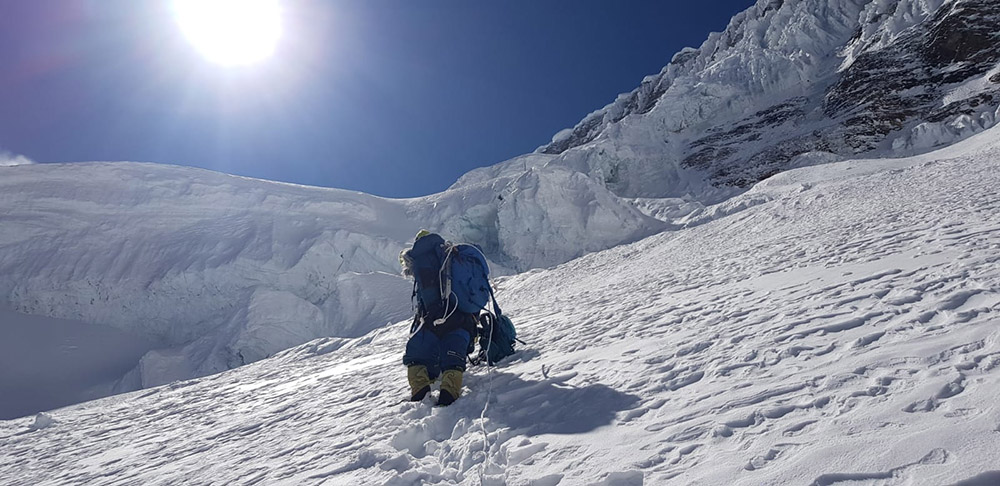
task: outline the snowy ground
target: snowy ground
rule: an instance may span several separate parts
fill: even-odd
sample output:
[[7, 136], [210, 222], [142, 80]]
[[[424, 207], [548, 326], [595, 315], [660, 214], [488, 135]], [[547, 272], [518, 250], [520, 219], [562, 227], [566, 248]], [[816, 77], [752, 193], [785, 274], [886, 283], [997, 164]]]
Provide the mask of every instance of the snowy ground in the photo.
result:
[[933, 485], [994, 486], [1000, 483], [1000, 201], [1000, 131], [995, 129], [947, 150], [921, 157], [891, 161], [851, 161], [796, 170], [771, 179], [740, 198], [705, 213], [702, 224], [583, 257], [553, 269], [532, 271], [499, 281], [500, 299], [529, 344], [491, 374], [479, 367], [466, 374], [467, 394], [450, 408], [398, 402], [406, 394], [405, 373], [399, 361], [407, 330], [404, 322], [356, 338], [323, 338], [237, 370], [70, 407], [34, 417], [0, 422], [0, 476], [8, 484], [418, 484], [603, 485], [674, 484]]
[[[276, 183], [190, 168], [131, 163], [86, 163], [0, 167], [0, 308], [27, 314], [110, 326], [157, 343], [119, 382], [117, 389], [129, 391], [219, 372], [273, 355], [277, 352], [325, 336], [355, 338], [411, 315], [409, 299], [385, 299], [384, 295], [407, 295], [413, 285], [399, 274], [398, 254], [421, 227], [438, 231], [458, 241], [478, 243], [494, 261], [519, 269], [550, 266], [659, 232], [666, 224], [647, 216], [584, 175], [555, 167], [478, 179], [438, 194], [412, 199], [387, 199], [350, 191]], [[32, 393], [59, 393], [62, 384], [15, 376], [34, 382]], [[0, 339], [15, 347], [29, 346], [1, 325]], [[513, 272], [495, 264], [496, 273]]]

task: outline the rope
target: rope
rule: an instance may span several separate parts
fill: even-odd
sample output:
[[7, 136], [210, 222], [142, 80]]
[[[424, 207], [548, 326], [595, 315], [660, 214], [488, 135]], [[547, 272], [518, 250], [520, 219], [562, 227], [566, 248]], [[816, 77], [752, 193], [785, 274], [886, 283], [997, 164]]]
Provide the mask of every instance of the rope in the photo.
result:
[[492, 342], [492, 334], [496, 323], [494, 319], [490, 325], [489, 337], [485, 356], [488, 379], [488, 387], [486, 400], [480, 415], [480, 428], [483, 435], [484, 445], [484, 461], [480, 464], [479, 473], [481, 486], [485, 483], [485, 471], [487, 463], [492, 463], [490, 452], [490, 445], [488, 435], [485, 426], [486, 415], [491, 397], [493, 386], [493, 367], [489, 362], [489, 353]]
[[[489, 287], [490, 296], [497, 314], [495, 318], [491, 320], [488, 342], [484, 359], [486, 363], [488, 380], [487, 396], [482, 410], [480, 416], [480, 430], [483, 436], [484, 450], [484, 460], [479, 467], [479, 477], [481, 485], [485, 484], [485, 479], [486, 466], [493, 463], [490, 451], [490, 443], [487, 431], [485, 427], [486, 416], [492, 396], [493, 384], [493, 367], [489, 362], [489, 354], [492, 343], [492, 335], [496, 324], [500, 314], [500, 310], [491, 287]], [[487, 266], [487, 276], [491, 273], [489, 262], [482, 250], [477, 245], [468, 245], [475, 249], [479, 252]], [[455, 249], [452, 245], [449, 249], [449, 255]], [[456, 310], [457, 308], [457, 296], [456, 298]]]
[[421, 316], [419, 319], [419, 324], [414, 331], [410, 332], [409, 339], [411, 339], [421, 330], [423, 326], [424, 320]]
[[[451, 292], [448, 299], [444, 302], [446, 303], [445, 315], [441, 318], [435, 320], [434, 323], [435, 326], [443, 324], [451, 317], [458, 308], [458, 299], [457, 295]], [[453, 299], [449, 298], [453, 295], [455, 296], [455, 304], [454, 308], [448, 311], [449, 302]]]
[[[442, 299], [450, 298], [451, 291], [450, 266], [448, 266], [452, 253], [455, 248], [449, 241], [444, 244], [445, 248], [445, 258], [439, 271], [439, 292]], [[446, 270], [450, 270], [447, 273], [447, 279], [443, 278]]]
[[[484, 461], [480, 464], [479, 473], [481, 485], [485, 484], [485, 474], [486, 466], [493, 463], [490, 452], [490, 441], [485, 426], [486, 415], [488, 411], [490, 401], [492, 397], [493, 383], [493, 367], [489, 362], [489, 354], [492, 343], [492, 336], [499, 316], [500, 310], [492, 290], [492, 286], [489, 286], [490, 296], [497, 315], [491, 320], [486, 351], [484, 358], [487, 369], [488, 383], [487, 394], [483, 409], [480, 415], [480, 429], [483, 435], [484, 447]], [[484, 253], [478, 246], [470, 245], [479, 252], [487, 266], [487, 276], [492, 274], [488, 259]]]
[[[439, 290], [442, 299], [445, 303], [445, 314], [440, 318], [433, 321], [435, 326], [443, 324], [451, 317], [458, 308], [458, 298], [451, 289], [451, 279], [450, 262], [452, 254], [455, 250], [455, 246], [449, 242], [445, 242], [445, 249], [446, 256], [439, 271]], [[449, 310], [452, 295], [455, 295], [455, 305], [453, 309]]]

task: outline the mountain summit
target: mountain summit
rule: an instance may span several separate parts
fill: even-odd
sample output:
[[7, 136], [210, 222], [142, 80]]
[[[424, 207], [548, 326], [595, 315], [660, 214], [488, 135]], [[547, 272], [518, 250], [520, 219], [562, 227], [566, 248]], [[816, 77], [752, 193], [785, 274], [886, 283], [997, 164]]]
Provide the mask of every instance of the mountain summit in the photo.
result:
[[872, 157], [910, 155], [952, 143], [995, 124], [1000, 94], [1000, 3], [992, 0], [763, 0], [734, 17], [724, 32], [712, 34], [698, 49], [687, 49], [675, 55], [659, 74], [645, 78], [640, 87], [588, 116], [570, 130], [562, 131], [536, 153], [556, 156], [546, 164], [570, 166], [602, 181], [610, 190], [623, 197], [687, 197], [706, 203], [715, 203], [788, 168], [859, 156]]

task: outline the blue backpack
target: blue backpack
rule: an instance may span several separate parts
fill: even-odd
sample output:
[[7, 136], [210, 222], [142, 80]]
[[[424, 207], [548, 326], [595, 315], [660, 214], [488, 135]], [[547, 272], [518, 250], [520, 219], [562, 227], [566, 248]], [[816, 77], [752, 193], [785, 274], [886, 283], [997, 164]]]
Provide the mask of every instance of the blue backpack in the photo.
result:
[[[491, 366], [514, 353], [515, 342], [524, 342], [517, 339], [516, 331], [510, 319], [501, 312], [489, 283], [489, 268], [484, 255], [477, 247], [465, 244], [451, 244], [437, 234], [422, 232], [418, 236], [412, 248], [401, 253], [401, 261], [405, 274], [414, 277], [414, 295], [418, 304], [420, 323], [432, 322], [436, 325], [444, 323], [455, 312], [478, 315], [493, 301], [493, 313], [485, 312], [479, 318], [478, 340], [481, 351], [472, 359], [473, 365], [484, 361]], [[475, 351], [470, 346], [470, 354]]]
[[488, 279], [489, 267], [481, 251], [472, 245], [460, 244], [456, 245], [446, 242], [440, 235], [429, 233], [418, 238], [411, 249], [403, 252], [401, 256], [405, 274], [413, 275], [414, 281], [414, 294], [422, 314], [439, 324], [445, 319], [457, 311], [477, 315], [487, 306], [492, 294]]
[[524, 343], [517, 338], [516, 330], [511, 320], [496, 307], [496, 314], [485, 313], [480, 316], [479, 353], [472, 361], [475, 365], [483, 361], [491, 366], [514, 353], [516, 342]]

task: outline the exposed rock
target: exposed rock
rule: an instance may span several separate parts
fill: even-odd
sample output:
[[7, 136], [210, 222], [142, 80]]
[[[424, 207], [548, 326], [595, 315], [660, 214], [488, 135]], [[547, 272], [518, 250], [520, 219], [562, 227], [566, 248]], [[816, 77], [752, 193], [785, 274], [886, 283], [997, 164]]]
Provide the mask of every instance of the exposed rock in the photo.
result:
[[[788, 168], [791, 160], [800, 154], [821, 150], [842, 157], [903, 155], [957, 141], [993, 124], [1000, 94], [1000, 3], [995, 0], [892, 0], [888, 1], [764, 0], [734, 18], [724, 32], [711, 35], [699, 49], [684, 49], [658, 75], [647, 77], [639, 88], [590, 115], [570, 131], [565, 131], [537, 152], [558, 155], [549, 165], [565, 165], [584, 171], [622, 197], [680, 197], [690, 193], [705, 203], [716, 201], [750, 185]], [[927, 123], [942, 125], [930, 130]], [[916, 140], [932, 132], [932, 138]]]

